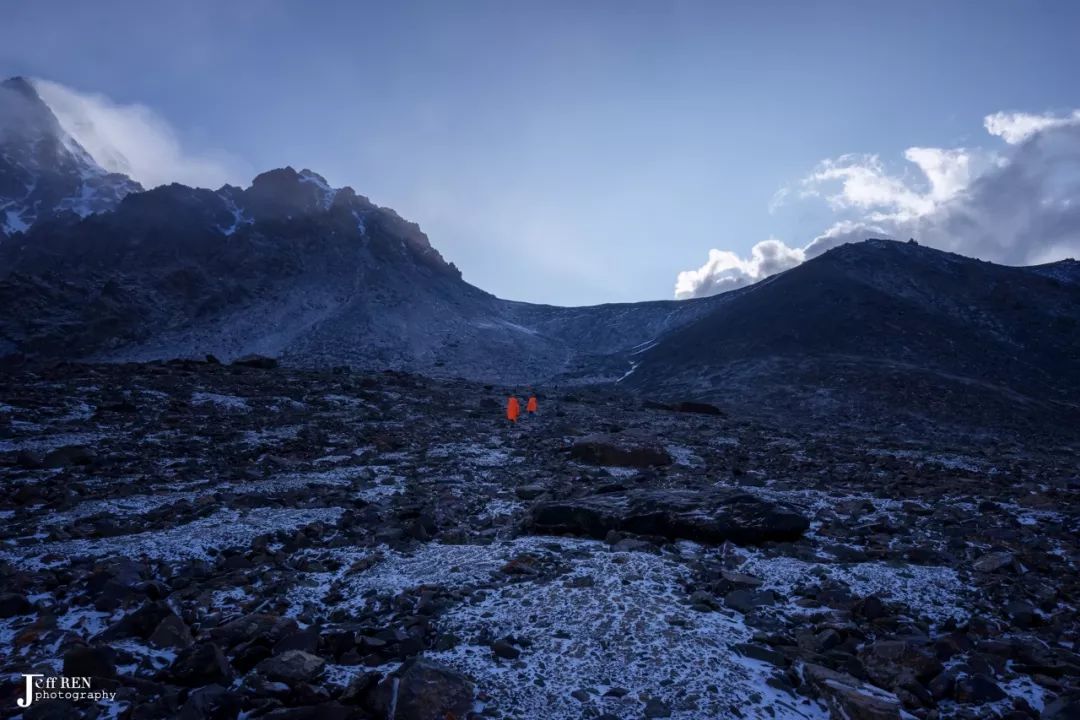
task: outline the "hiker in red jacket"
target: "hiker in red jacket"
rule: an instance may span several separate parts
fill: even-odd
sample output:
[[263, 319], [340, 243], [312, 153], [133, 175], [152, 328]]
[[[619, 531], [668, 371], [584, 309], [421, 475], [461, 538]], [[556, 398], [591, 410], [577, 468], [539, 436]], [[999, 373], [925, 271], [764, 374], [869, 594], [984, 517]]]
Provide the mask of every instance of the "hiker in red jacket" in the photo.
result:
[[506, 415], [509, 421], [516, 424], [520, 411], [520, 404], [518, 400], [515, 396], [510, 396], [507, 403]]
[[538, 409], [538, 403], [535, 394], [531, 394], [527, 402], [526, 408], [527, 412], [531, 415], [536, 413]]

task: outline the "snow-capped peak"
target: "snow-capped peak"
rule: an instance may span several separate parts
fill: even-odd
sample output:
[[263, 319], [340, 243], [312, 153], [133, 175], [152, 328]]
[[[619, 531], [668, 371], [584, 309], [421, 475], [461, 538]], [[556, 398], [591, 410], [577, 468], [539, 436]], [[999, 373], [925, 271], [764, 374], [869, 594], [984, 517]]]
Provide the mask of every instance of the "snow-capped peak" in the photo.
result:
[[81, 217], [113, 208], [126, 194], [142, 191], [142, 186], [125, 176], [104, 170], [77, 141], [63, 130], [54, 114], [37, 93], [31, 81], [20, 76], [0, 82], [0, 230], [8, 234], [26, 231], [37, 221], [65, 212], [73, 212]]

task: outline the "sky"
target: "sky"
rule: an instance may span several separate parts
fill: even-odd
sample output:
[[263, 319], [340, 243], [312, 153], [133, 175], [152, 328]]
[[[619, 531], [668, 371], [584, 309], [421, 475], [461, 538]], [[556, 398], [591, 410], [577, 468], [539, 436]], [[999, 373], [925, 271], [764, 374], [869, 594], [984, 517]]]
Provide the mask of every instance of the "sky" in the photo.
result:
[[1073, 2], [645, 2], [278, 2], [60, 2], [6, 3], [0, 28], [0, 74], [37, 77], [42, 95], [102, 163], [122, 167], [147, 186], [175, 180], [201, 186], [247, 185], [257, 172], [286, 165], [311, 169], [415, 220], [468, 281], [502, 297], [562, 305], [688, 297], [731, 289], [802, 262], [838, 242], [870, 236], [916, 237], [920, 242], [998, 262], [1026, 264], [1080, 255], [1080, 115], [1075, 69], [1080, 66], [1080, 4]]

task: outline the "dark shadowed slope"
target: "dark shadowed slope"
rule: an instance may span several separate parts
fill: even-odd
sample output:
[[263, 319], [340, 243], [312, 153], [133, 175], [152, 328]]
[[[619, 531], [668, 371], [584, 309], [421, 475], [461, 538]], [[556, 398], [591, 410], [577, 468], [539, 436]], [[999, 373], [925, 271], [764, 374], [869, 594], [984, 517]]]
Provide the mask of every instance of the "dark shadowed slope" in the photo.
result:
[[[864, 414], [895, 414], [916, 429], [924, 421], [951, 418], [957, 422], [1026, 424], [1033, 417], [1050, 426], [1078, 417], [1077, 393], [1080, 388], [1080, 286], [1056, 277], [1061, 272], [1004, 267], [907, 243], [874, 240], [841, 247], [737, 295], [701, 320], [673, 332], [641, 356], [640, 365], [622, 382], [651, 394], [712, 399], [748, 411], [810, 419], [824, 415], [856, 421]], [[1069, 269], [1069, 263], [1055, 263], [1055, 270]]]

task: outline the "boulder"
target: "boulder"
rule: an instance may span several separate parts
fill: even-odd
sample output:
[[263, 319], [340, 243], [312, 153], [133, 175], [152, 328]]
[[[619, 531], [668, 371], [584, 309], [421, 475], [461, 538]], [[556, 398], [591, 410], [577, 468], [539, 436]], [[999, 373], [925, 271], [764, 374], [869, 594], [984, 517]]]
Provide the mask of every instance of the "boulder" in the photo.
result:
[[231, 682], [233, 673], [231, 668], [220, 648], [212, 642], [206, 642], [181, 651], [177, 658], [167, 672], [168, 680], [177, 684], [195, 687], [215, 683], [227, 685]]
[[965, 675], [957, 678], [954, 689], [954, 698], [959, 702], [963, 703], [980, 704], [1002, 700], [1008, 696], [987, 674], [978, 673], [971, 675]]
[[232, 720], [238, 716], [242, 708], [242, 698], [219, 684], [211, 684], [192, 691], [177, 716], [177, 720]]
[[673, 404], [672, 409], [678, 412], [704, 414], [718, 416], [723, 416], [724, 414], [720, 408], [711, 404], [699, 402], [684, 402]]
[[859, 657], [870, 679], [880, 686], [892, 689], [911, 684], [917, 680], [928, 680], [942, 671], [942, 665], [933, 653], [910, 642], [895, 640], [885, 640], [869, 644], [860, 651]]
[[278, 655], [268, 658], [257, 665], [256, 669], [270, 680], [292, 683], [309, 682], [321, 674], [326, 664], [323, 658], [301, 650], [288, 650]]
[[570, 499], [540, 502], [533, 506], [526, 522], [527, 529], [538, 534], [571, 535], [603, 539], [612, 531], [676, 538], [712, 543], [728, 541], [743, 544], [757, 544], [769, 541], [788, 541], [797, 539], [809, 526], [808, 519], [787, 506], [761, 499], [747, 492], [735, 490], [632, 489], [621, 492], [607, 493]]
[[279, 364], [277, 359], [257, 354], [251, 354], [240, 357], [231, 363], [234, 366], [247, 367], [261, 369], [272, 369], [277, 368]]
[[373, 691], [369, 710], [380, 717], [389, 717], [390, 708], [394, 707], [394, 720], [441, 720], [446, 717], [464, 718], [474, 705], [475, 689], [472, 682], [462, 674], [442, 664], [423, 658], [418, 657], [406, 661], [394, 672], [383, 679]]
[[992, 552], [982, 556], [973, 564], [973, 568], [978, 572], [983, 573], [992, 573], [1003, 569], [1011, 565], [1014, 559], [1013, 554], [1008, 552]]
[[179, 616], [172, 614], [162, 619], [149, 638], [149, 643], [153, 646], [159, 648], [185, 648], [191, 646], [194, 641], [191, 633], [187, 626]]
[[210, 631], [211, 637], [225, 648], [231, 648], [241, 643], [257, 637], [262, 639], [271, 647], [283, 638], [297, 631], [298, 625], [294, 619], [282, 617], [276, 615], [258, 613], [244, 616]]
[[804, 668], [804, 676], [825, 700], [830, 709], [831, 716], [848, 720], [901, 720], [901, 705], [898, 699], [878, 689], [861, 683], [851, 675], [831, 670], [822, 666], [808, 663]]
[[92, 646], [78, 645], [68, 650], [63, 657], [63, 675], [71, 677], [93, 677], [110, 678], [115, 677], [116, 672], [113, 649], [103, 646]]
[[81, 465], [88, 465], [94, 462], [97, 456], [91, 448], [83, 445], [72, 445], [61, 447], [51, 451], [44, 456], [42, 463], [46, 468], [58, 468]]
[[597, 434], [578, 439], [571, 448], [571, 457], [579, 461], [594, 465], [644, 468], [648, 467], [669, 465], [674, 461], [666, 450], [651, 439], [629, 434], [609, 435]]
[[29, 613], [33, 611], [33, 607], [25, 595], [18, 593], [0, 593], [0, 618], [8, 618]]

